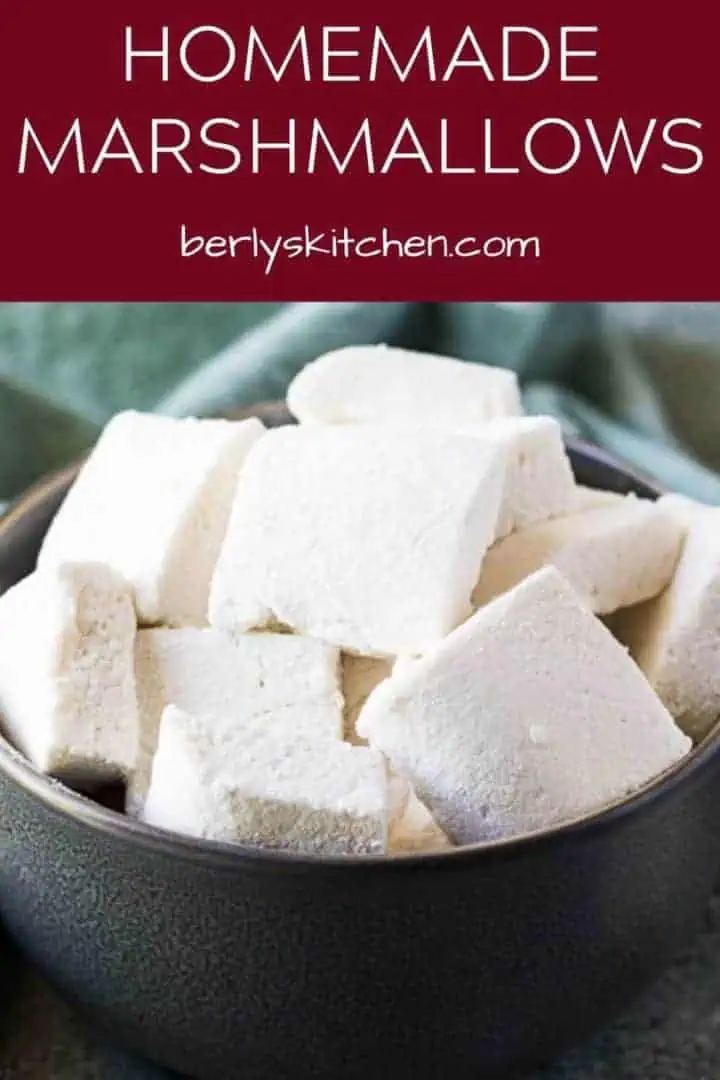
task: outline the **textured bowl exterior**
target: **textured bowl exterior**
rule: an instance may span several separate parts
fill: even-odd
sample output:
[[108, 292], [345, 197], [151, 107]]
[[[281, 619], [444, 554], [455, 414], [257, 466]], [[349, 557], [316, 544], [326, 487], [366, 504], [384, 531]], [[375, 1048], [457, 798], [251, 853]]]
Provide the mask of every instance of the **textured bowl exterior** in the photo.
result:
[[[606, 1022], [661, 970], [700, 924], [720, 860], [720, 753], [714, 737], [662, 783], [596, 818], [518, 842], [431, 856], [363, 861], [302, 861], [178, 839], [135, 824], [51, 785], [0, 741], [0, 907], [7, 927], [27, 954], [112, 1037], [161, 1064], [201, 1080], [344, 1080], [489, 1077], [544, 1063]], [[31, 492], [0, 527], [0, 580], [14, 580], [31, 569], [41, 537], [71, 478], [68, 473]], [[582, 482], [651, 494], [651, 490], [590, 449], [573, 447], [573, 463]]]

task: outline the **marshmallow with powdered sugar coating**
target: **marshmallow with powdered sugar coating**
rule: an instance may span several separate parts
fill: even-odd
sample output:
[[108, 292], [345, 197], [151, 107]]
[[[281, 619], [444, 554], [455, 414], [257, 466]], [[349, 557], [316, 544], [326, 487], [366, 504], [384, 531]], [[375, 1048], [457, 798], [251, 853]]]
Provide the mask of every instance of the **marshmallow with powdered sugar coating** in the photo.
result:
[[587, 486], [578, 484], [576, 488], [576, 505], [572, 508], [572, 513], [579, 513], [605, 506], [609, 506], [620, 503], [626, 495], [603, 489], [591, 488]]
[[358, 733], [388, 757], [394, 769], [407, 778], [440, 827], [458, 844], [513, 837], [556, 825], [599, 809], [644, 785], [686, 755], [692, 747], [632, 660], [552, 566], [540, 571], [480, 611], [424, 657], [400, 668], [369, 696], [358, 722]]
[[498, 417], [521, 415], [523, 411], [517, 375], [507, 369], [394, 347], [376, 345], [346, 347], [323, 355], [305, 366], [295, 377], [287, 391], [287, 404], [293, 415], [303, 423], [343, 424], [348, 423], [411, 423], [468, 433]]
[[271, 430], [250, 452], [239, 484], [232, 515], [211, 588], [209, 616], [212, 626], [234, 632], [281, 624], [360, 655], [383, 657], [419, 652], [438, 641], [471, 612], [470, 599], [485, 551], [494, 538], [504, 478], [506, 456], [504, 447], [466, 436], [443, 432], [367, 425], [300, 426]]
[[343, 742], [328, 742], [319, 753], [317, 743], [300, 739], [289, 746], [283, 734], [272, 728], [228, 722], [220, 728], [170, 706], [163, 713], [148, 795], [142, 815], [146, 822], [179, 833], [203, 838], [318, 855], [384, 854], [387, 849], [389, 798], [387, 767], [381, 754], [368, 748], [351, 746]]
[[205, 625], [210, 580], [226, 529], [238, 475], [249, 448], [266, 430], [259, 420], [252, 418], [244, 421], [177, 419], [128, 411], [118, 414], [108, 423], [50, 527], [41, 548], [38, 565], [42, 567], [65, 561], [99, 561], [112, 567], [132, 585], [139, 620], [145, 624]]
[[668, 587], [659, 596], [635, 608], [620, 613], [613, 627], [680, 726], [696, 740], [704, 737], [720, 716], [720, 508], [707, 506], [681, 496], [669, 495], [660, 499], [658, 505], [674, 518], [687, 534], [679, 561]]
[[266, 633], [229, 636], [211, 629], [140, 629], [135, 646], [135, 666], [140, 724], [138, 759], [128, 789], [128, 810], [137, 815], [145, 799], [163, 710], [170, 704], [220, 727], [231, 721], [241, 726], [258, 723], [273, 729], [289, 743], [300, 737], [321, 742], [343, 738], [343, 701], [339, 681], [339, 650], [318, 640], [292, 635]]
[[483, 562], [480, 578], [473, 595], [474, 605], [480, 607], [512, 588], [543, 566], [554, 565], [568, 580], [596, 614], [610, 614], [619, 608], [631, 606], [656, 596], [669, 582], [681, 551], [685, 532], [661, 504], [629, 495], [595, 503], [582, 512], [540, 523], [510, 535], [490, 549]]
[[477, 434], [487, 444], [499, 447], [506, 456], [506, 469], [505, 488], [496, 529], [496, 539], [501, 539], [515, 530], [570, 513], [577, 507], [578, 492], [570, 462], [565, 449], [561, 428], [555, 418], [544, 416], [518, 418], [494, 421]]
[[576, 488], [558, 422], [550, 417], [524, 417], [516, 374], [510, 370], [383, 346], [349, 347], [322, 356], [302, 369], [290, 386], [287, 398], [289, 410], [302, 422], [333, 424], [361, 423], [422, 426], [498, 440], [508, 453], [507, 489], [498, 525], [498, 537], [531, 523], [571, 511], [576, 497]]
[[0, 715], [9, 739], [42, 771], [73, 781], [90, 781], [126, 777], [134, 766], [138, 735], [137, 710], [133, 664], [136, 621], [130, 588], [118, 575], [103, 565], [67, 563], [35, 572], [0, 597]]

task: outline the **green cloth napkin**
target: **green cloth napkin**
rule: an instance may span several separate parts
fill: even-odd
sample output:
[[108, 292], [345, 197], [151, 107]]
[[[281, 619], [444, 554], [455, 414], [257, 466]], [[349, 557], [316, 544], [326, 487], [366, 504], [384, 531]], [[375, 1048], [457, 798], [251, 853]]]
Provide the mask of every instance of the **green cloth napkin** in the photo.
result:
[[666, 486], [712, 503], [720, 503], [720, 442], [716, 437], [720, 397], [720, 304], [601, 304], [483, 303], [429, 304], [382, 303], [234, 304], [0, 304], [0, 498], [13, 498], [42, 473], [65, 464], [87, 448], [112, 412], [131, 407], [179, 415], [205, 415], [283, 395], [290, 379], [306, 362], [322, 352], [347, 344], [387, 342], [514, 368], [522, 379], [527, 411], [557, 415], [568, 432], [583, 435], [658, 478]]

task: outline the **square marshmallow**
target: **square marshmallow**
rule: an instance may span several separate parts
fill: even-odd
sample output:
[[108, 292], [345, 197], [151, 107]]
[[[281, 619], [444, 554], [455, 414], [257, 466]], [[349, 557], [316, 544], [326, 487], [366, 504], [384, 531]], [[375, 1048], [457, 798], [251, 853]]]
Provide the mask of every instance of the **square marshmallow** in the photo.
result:
[[565, 449], [561, 426], [553, 417], [541, 416], [499, 420], [487, 425], [477, 436], [489, 445], [497, 446], [506, 457], [505, 488], [498, 519], [495, 538], [499, 540], [516, 530], [526, 528], [535, 523], [571, 513], [577, 506], [578, 492], [570, 462]]
[[605, 506], [616, 505], [628, 495], [608, 490], [593, 488], [578, 484], [576, 488], [576, 504], [572, 509], [572, 513], [580, 513], [584, 511], [596, 509]]
[[687, 532], [681, 556], [670, 584], [658, 597], [634, 609], [621, 613], [612, 627], [626, 645], [660, 697], [681, 727], [696, 740], [704, 737], [720, 716], [720, 508], [705, 506], [678, 496], [665, 496], [658, 502]]
[[241, 421], [177, 419], [124, 411], [109, 422], [48, 530], [37, 562], [42, 568], [65, 561], [100, 561], [119, 572], [132, 585], [139, 619], [146, 624], [205, 625], [209, 584], [226, 528], [239, 471], [248, 449], [265, 431], [259, 419]]
[[128, 776], [135, 759], [138, 735], [133, 656], [136, 622], [130, 588], [110, 568], [94, 564], [64, 564], [33, 573], [0, 597], [0, 712], [8, 738], [41, 770], [74, 781], [101, 780]]
[[347, 347], [327, 354], [306, 366], [290, 385], [287, 396], [288, 408], [301, 422], [338, 424], [359, 423], [405, 425], [412, 424], [499, 440], [508, 455], [507, 490], [498, 524], [498, 538], [515, 529], [571, 511], [577, 493], [558, 422], [550, 417], [524, 417], [516, 374], [506, 369], [456, 360], [451, 358], [381, 346]]
[[401, 652], [418, 653], [443, 637], [470, 613], [470, 598], [485, 551], [494, 537], [505, 469], [504, 449], [471, 437], [440, 432], [363, 425], [290, 427], [270, 431], [248, 456], [211, 588], [210, 623], [222, 629], [238, 632], [279, 623], [361, 655], [391, 657]]
[[322, 742], [340, 740], [343, 736], [343, 701], [339, 684], [339, 650], [322, 642], [300, 636], [279, 634], [246, 634], [233, 638], [212, 629], [140, 629], [134, 654], [140, 724], [138, 760], [128, 790], [128, 810], [137, 814], [146, 796], [161, 718], [166, 706], [173, 705], [220, 728], [232, 722], [242, 728], [255, 723], [266, 726], [289, 743], [301, 737]]
[[290, 385], [287, 395], [288, 409], [303, 423], [343, 424], [350, 423], [410, 423], [468, 433], [498, 417], [519, 415], [523, 412], [517, 376], [514, 372], [498, 367], [465, 362], [447, 357], [379, 345], [343, 348], [323, 355], [303, 368]]
[[598, 809], [640, 787], [688, 753], [692, 742], [682, 734], [635, 664], [596, 617], [590, 613], [558, 571], [552, 567], [542, 570], [474, 615], [428, 655], [403, 666], [371, 694], [358, 720], [358, 732], [388, 757], [395, 770], [407, 777], [442, 829], [456, 842], [464, 843], [516, 836], [561, 823]]
[[319, 751], [316, 742], [299, 740], [289, 746], [283, 733], [274, 728], [228, 720], [220, 728], [170, 706], [163, 714], [150, 785], [143, 816], [150, 824], [193, 836], [311, 854], [385, 854], [387, 847], [389, 800], [387, 769], [382, 755], [367, 748], [350, 746], [342, 741], [328, 743]]
[[630, 495], [599, 503], [583, 512], [540, 523], [510, 535], [488, 551], [484, 560], [479, 581], [473, 595], [474, 604], [479, 607], [489, 602], [544, 566], [555, 565], [596, 614], [606, 614], [656, 596], [670, 580], [682, 546], [684, 531], [661, 504]]

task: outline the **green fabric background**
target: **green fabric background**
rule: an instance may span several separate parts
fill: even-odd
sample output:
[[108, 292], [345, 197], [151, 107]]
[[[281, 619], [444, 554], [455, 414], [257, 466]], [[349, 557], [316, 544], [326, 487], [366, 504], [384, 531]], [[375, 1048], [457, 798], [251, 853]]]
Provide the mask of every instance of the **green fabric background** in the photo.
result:
[[0, 498], [12, 498], [42, 473], [65, 463], [89, 446], [103, 422], [116, 410], [131, 407], [174, 413], [204, 415], [282, 395], [294, 372], [319, 353], [344, 344], [386, 341], [514, 368], [522, 379], [528, 411], [557, 414], [567, 429], [602, 444], [671, 487], [710, 502], [720, 502], [720, 446], [716, 437], [720, 397], [720, 304], [468, 304], [45, 304], [0, 304]]

